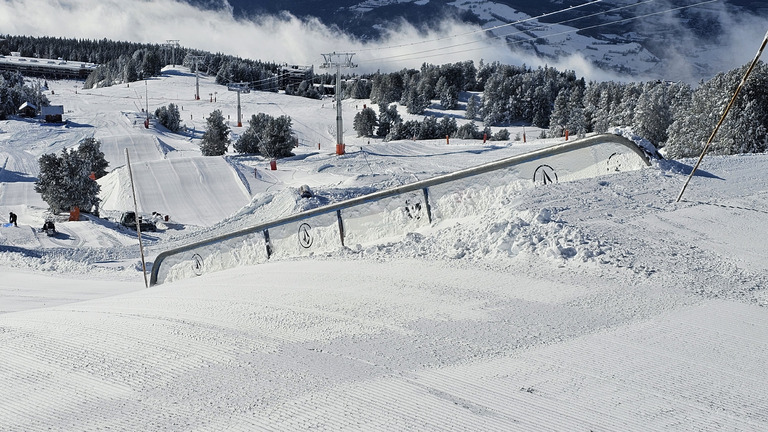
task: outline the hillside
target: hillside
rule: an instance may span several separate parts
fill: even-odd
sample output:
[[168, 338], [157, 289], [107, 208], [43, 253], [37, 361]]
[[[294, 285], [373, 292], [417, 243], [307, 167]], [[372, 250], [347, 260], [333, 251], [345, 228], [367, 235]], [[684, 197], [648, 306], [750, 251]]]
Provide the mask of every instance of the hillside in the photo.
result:
[[[301, 141], [295, 157], [280, 160], [273, 172], [264, 158], [253, 156], [202, 157], [197, 146], [205, 116], [217, 108], [227, 116], [236, 113], [236, 94], [201, 78], [201, 94], [215, 97], [193, 102], [194, 76], [179, 67], [145, 83], [75, 91], [75, 82], [49, 82], [51, 103], [65, 105], [66, 125], [45, 125], [32, 120], [0, 120], [0, 158], [7, 161], [0, 176], [0, 213], [17, 212], [20, 227], [0, 227], [0, 378], [0, 428], [5, 431], [72, 430], [250, 431], [254, 430], [477, 431], [499, 430], [756, 431], [768, 429], [768, 377], [763, 369], [768, 360], [768, 266], [765, 261], [768, 155], [708, 156], [680, 204], [674, 200], [691, 168], [692, 160], [657, 160], [648, 168], [547, 185], [478, 183], [457, 192], [456, 206], [464, 213], [380, 242], [366, 237], [327, 253], [223, 270], [145, 289], [135, 233], [114, 224], [114, 217], [131, 206], [125, 172], [125, 148], [131, 155], [141, 212], [169, 214], [168, 224], [144, 237], [148, 263], [167, 248], [373, 190], [394, 186], [559, 143], [562, 139], [535, 139], [539, 131], [526, 126], [527, 141], [446, 140], [382, 142], [345, 133], [348, 153], [335, 156], [332, 102], [258, 92], [243, 95], [243, 113], [290, 114]], [[38, 232], [47, 210], [31, 190], [39, 155], [68, 147], [91, 135], [103, 141], [112, 171], [101, 180], [104, 218], [56, 222], [61, 235], [52, 238]], [[173, 102], [179, 104], [187, 132], [174, 135], [156, 124], [143, 128], [145, 94], [151, 108]], [[365, 101], [345, 100], [345, 126]], [[306, 184], [316, 193], [311, 200], [299, 198], [297, 187]], [[524, 127], [510, 127], [513, 138]]]
[[[489, 30], [487, 35], [502, 42], [524, 62], [531, 64], [545, 63], [563, 68], [582, 68], [574, 57], [581, 58], [605, 72], [651, 79], [682, 80], [692, 82], [733, 66], [733, 60], [747, 62], [750, 53], [741, 51], [746, 40], [758, 40], [765, 30], [764, 24], [768, 11], [764, 3], [746, 0], [678, 2], [603, 0], [599, 2], [580, 1], [438, 0], [423, 1], [399, 0], [274, 1], [250, 1], [230, 0], [228, 4], [235, 17], [253, 17], [262, 14], [277, 15], [285, 11], [303, 19], [318, 19], [327, 26], [337, 28], [364, 41], [386, 40], [395, 29], [402, 28], [404, 22], [424, 32], [459, 28], [455, 23], [478, 25]], [[444, 51], [464, 51], [466, 42], [459, 38], [446, 38]], [[216, 2], [188, 0], [192, 4], [205, 8], [221, 8], [223, 4]], [[486, 60], [497, 55], [475, 43], [474, 48], [485, 52]], [[425, 52], [419, 57], [429, 59], [432, 54]]]

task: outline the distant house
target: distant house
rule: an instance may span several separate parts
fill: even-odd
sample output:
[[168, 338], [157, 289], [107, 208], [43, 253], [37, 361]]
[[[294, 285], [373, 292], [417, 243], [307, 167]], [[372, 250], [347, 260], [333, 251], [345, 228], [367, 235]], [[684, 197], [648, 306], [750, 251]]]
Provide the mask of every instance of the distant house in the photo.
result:
[[35, 117], [37, 113], [37, 107], [33, 104], [28, 102], [24, 102], [18, 109], [17, 112], [19, 116], [28, 117]]
[[42, 115], [45, 121], [49, 123], [60, 123], [63, 121], [62, 118], [64, 112], [63, 105], [54, 105], [50, 106], [42, 107]]

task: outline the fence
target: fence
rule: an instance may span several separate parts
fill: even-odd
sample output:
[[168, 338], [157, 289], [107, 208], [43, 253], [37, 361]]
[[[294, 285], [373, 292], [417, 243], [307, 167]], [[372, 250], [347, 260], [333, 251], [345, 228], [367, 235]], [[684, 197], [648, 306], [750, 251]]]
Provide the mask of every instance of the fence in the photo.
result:
[[349, 244], [374, 243], [396, 238], [435, 221], [474, 215], [482, 200], [499, 199], [531, 185], [541, 185], [592, 177], [615, 172], [639, 169], [650, 164], [644, 152], [628, 139], [614, 135], [599, 135], [515, 156], [317, 208], [162, 252], [154, 259], [150, 281], [152, 285], [243, 265], [262, 263], [273, 257], [294, 257], [332, 251]]

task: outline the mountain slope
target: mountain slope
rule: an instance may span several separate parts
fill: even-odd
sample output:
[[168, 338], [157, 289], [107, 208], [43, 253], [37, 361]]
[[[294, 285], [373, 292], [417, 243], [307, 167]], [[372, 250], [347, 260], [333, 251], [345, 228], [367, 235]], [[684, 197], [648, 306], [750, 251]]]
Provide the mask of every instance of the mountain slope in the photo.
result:
[[[598, 2], [567, 0], [563, 1], [509, 0], [371, 0], [301, 1], [297, 0], [269, 1], [231, 0], [223, 3], [210, 0], [187, 0], [201, 7], [212, 8], [228, 7], [236, 17], [248, 17], [285, 12], [304, 19], [315, 17], [326, 25], [335, 27], [362, 40], [379, 40], [405, 22], [419, 29], [445, 29], [456, 22], [475, 24], [488, 28], [519, 22], [490, 31], [488, 35], [505, 41], [510, 49], [521, 55], [535, 57], [544, 62], [562, 62], [576, 54], [603, 70], [652, 78], [695, 81], [725, 69], [724, 64], [745, 63], [755, 52], [749, 41], [764, 32], [768, 8], [765, 3], [750, 0], [702, 1], [656, 0], [631, 2], [623, 0], [605, 0]], [[440, 63], [439, 57], [426, 60], [435, 63]]]

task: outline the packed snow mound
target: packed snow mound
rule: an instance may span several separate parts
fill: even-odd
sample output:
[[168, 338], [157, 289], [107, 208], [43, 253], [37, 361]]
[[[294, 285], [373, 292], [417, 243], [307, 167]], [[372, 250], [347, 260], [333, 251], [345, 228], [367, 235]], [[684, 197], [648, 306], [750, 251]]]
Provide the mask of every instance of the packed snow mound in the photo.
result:
[[[222, 157], [197, 157], [193, 158], [148, 161], [131, 165], [137, 198], [139, 213], [150, 213], [155, 212], [169, 215], [178, 223], [197, 226], [211, 226], [230, 216], [251, 201], [251, 196], [237, 171]], [[127, 167], [121, 167], [99, 180], [101, 187], [102, 210], [120, 211], [133, 208], [133, 198], [129, 172]]]
[[115, 169], [126, 164], [126, 148], [128, 151], [131, 163], [137, 163], [161, 160], [165, 158], [165, 154], [156, 136], [148, 134], [133, 134], [97, 137], [100, 143], [100, 149], [104, 154], [106, 159], [109, 163], [109, 169]]

